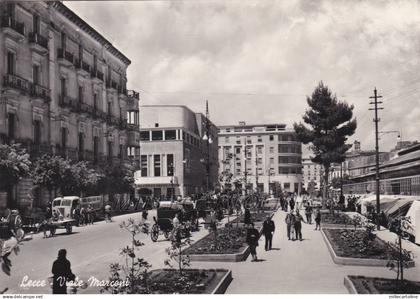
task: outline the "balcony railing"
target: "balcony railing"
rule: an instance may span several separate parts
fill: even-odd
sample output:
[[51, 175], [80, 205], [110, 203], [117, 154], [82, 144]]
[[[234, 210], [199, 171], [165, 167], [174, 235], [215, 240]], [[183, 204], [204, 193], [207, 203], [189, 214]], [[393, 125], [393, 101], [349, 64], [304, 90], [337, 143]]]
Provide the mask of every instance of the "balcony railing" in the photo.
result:
[[131, 131], [139, 131], [140, 129], [139, 125], [138, 124], [134, 124], [128, 123], [127, 125], [127, 129]]
[[39, 97], [43, 99], [45, 100], [43, 101], [49, 102], [51, 98], [50, 97], [50, 89], [49, 89], [38, 84], [32, 83], [31, 86], [31, 96], [34, 97]]
[[59, 104], [60, 106], [65, 108], [69, 108], [73, 107], [73, 102], [75, 101], [71, 98], [65, 95], [59, 95]]
[[41, 46], [46, 49], [48, 49], [48, 39], [40, 34], [35, 32], [31, 32], [30, 34], [29, 32], [29, 42], [31, 43], [35, 43]]
[[4, 76], [4, 84], [5, 86], [20, 90], [21, 91], [25, 92], [29, 92], [30, 90], [30, 86], [29, 81], [18, 76], [10, 74], [8, 74]]
[[3, 16], [1, 20], [1, 27], [4, 28], [10, 28], [22, 35], [25, 35], [25, 27], [23, 22], [19, 22], [9, 16]]
[[74, 55], [71, 53], [67, 51], [65, 51], [61, 48], [59, 48], [57, 54], [58, 52], [58, 59], [62, 59], [66, 60], [72, 64], [74, 64]]
[[89, 64], [81, 60], [77, 59], [75, 59], [75, 63], [74, 63], [77, 69], [81, 69], [87, 72], [87, 73], [91, 73], [91, 72], [90, 68], [91, 69]]
[[137, 92], [133, 90], [128, 90], [127, 93], [128, 97], [133, 98], [139, 100], [139, 92]]

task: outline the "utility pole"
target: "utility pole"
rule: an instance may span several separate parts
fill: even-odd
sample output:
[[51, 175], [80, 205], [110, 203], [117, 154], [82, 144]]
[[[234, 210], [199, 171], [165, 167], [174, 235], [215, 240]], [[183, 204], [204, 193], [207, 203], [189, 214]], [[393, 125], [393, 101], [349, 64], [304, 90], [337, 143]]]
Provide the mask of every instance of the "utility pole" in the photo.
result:
[[375, 86], [374, 92], [374, 96], [369, 97], [370, 99], [374, 99], [374, 101], [369, 103], [370, 105], [374, 105], [374, 108], [369, 108], [369, 110], [374, 110], [375, 116], [373, 120], [375, 124], [375, 142], [376, 164], [376, 218], [377, 228], [379, 231], [380, 227], [380, 216], [379, 218], [380, 212], [380, 185], [379, 162], [379, 138], [378, 123], [380, 120], [378, 117], [378, 110], [383, 110], [383, 108], [382, 107], [378, 107], [378, 105], [384, 103], [380, 101], [377, 100], [383, 97], [382, 96], [378, 96], [377, 93], [376, 87]]

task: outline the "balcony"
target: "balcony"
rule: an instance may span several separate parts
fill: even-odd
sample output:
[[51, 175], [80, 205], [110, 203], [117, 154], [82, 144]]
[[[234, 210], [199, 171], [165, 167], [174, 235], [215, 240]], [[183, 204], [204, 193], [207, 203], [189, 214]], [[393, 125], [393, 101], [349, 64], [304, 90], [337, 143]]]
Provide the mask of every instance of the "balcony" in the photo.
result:
[[30, 85], [29, 81], [18, 76], [10, 74], [8, 74], [4, 76], [4, 86], [24, 93], [29, 93], [30, 89]]
[[25, 27], [23, 22], [19, 22], [9, 16], [3, 16], [1, 20], [1, 27], [4, 34], [17, 41], [22, 41], [25, 37]]
[[68, 108], [70, 109], [75, 106], [74, 105], [75, 100], [65, 95], [59, 95], [59, 106], [63, 108]]
[[31, 32], [30, 34], [29, 32], [29, 45], [32, 51], [36, 52], [42, 55], [46, 55], [48, 52], [48, 39], [40, 34], [35, 32]]
[[138, 111], [139, 109], [139, 93], [134, 91], [135, 90], [128, 90], [127, 93], [128, 97], [127, 106], [127, 110], [130, 111]]
[[113, 126], [118, 126], [119, 124], [119, 120], [115, 117], [108, 114], [106, 117], [106, 121], [108, 125]]
[[90, 74], [91, 74], [91, 78], [98, 83], [100, 83], [104, 81], [104, 74], [101, 72], [97, 70], [92, 70]]
[[140, 128], [138, 124], [135, 124], [127, 123], [127, 129], [130, 131], [140, 131]]
[[64, 66], [69, 67], [70, 67], [74, 65], [74, 55], [71, 53], [62, 49], [63, 48], [59, 48], [57, 52], [57, 58], [59, 63]]
[[30, 96], [34, 98], [43, 100], [46, 104], [47, 103], [51, 101], [50, 94], [50, 89], [49, 89], [38, 84], [32, 83], [31, 85], [31, 89]]
[[79, 101], [79, 110], [82, 114], [83, 113], [90, 115], [93, 115], [94, 111], [94, 108], [92, 106], [85, 103], [80, 103]]
[[106, 83], [106, 88], [108, 89], [115, 90], [115, 92], [118, 88], [118, 84], [115, 81], [111, 80], [107, 80]]
[[119, 126], [120, 130], [126, 130], [128, 127], [127, 119], [121, 119], [120, 117], [119, 122]]
[[128, 97], [139, 100], [139, 92], [137, 92], [133, 90], [128, 90], [127, 93]]
[[75, 64], [74, 64], [77, 70], [78, 74], [84, 76], [88, 76], [91, 72], [90, 65], [82, 60], [76, 59], [75, 60]]
[[133, 131], [129, 131], [128, 134], [128, 139], [127, 146], [130, 147], [136, 147], [136, 148], [140, 147], [140, 132]]

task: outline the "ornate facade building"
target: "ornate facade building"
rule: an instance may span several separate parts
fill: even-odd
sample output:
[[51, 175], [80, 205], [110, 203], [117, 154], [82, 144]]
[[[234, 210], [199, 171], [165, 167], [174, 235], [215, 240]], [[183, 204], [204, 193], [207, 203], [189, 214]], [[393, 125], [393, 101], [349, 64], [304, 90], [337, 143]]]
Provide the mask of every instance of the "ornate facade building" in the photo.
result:
[[[47, 154], [59, 155], [72, 160], [86, 160], [99, 167], [106, 165], [122, 163], [137, 166], [139, 162], [139, 93], [127, 90], [127, 69], [131, 61], [98, 32], [63, 4], [59, 2], [11, 2], [0, 4], [1, 17], [0, 30], [0, 91], [0, 143], [19, 143], [26, 147], [32, 158]], [[29, 180], [23, 180], [14, 192], [18, 207], [29, 203], [24, 203], [28, 190], [32, 187]], [[41, 204], [42, 194], [36, 194], [35, 206]]]

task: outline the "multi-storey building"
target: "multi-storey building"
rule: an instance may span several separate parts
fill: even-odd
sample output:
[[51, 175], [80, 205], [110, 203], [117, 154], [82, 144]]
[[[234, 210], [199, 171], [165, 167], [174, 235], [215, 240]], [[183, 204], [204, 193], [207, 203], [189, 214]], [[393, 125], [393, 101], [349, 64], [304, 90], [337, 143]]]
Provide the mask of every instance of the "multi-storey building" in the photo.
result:
[[252, 187], [255, 190], [268, 193], [273, 189], [276, 182], [286, 191], [299, 193], [301, 189], [302, 177], [302, 148], [301, 143], [297, 141], [295, 132], [291, 129], [287, 129], [285, 124], [274, 124], [248, 125], [244, 122], [240, 122], [239, 125], [228, 125], [219, 127], [219, 173], [228, 170], [233, 174], [233, 180], [237, 179], [243, 182], [241, 187], [245, 190]]
[[175, 196], [187, 196], [204, 192], [208, 190], [213, 190], [218, 178], [218, 164], [217, 155], [218, 143], [216, 126], [203, 114], [194, 112], [185, 106], [171, 105], [146, 105], [141, 107], [140, 118], [141, 161], [140, 166], [140, 171], [136, 172], [136, 187], [140, 194], [151, 194], [155, 197], [171, 199]]
[[321, 183], [322, 177], [321, 179], [322, 173], [322, 166], [319, 164], [315, 163], [309, 158], [303, 158], [302, 161], [303, 168], [302, 177], [302, 184], [306, 191], [308, 191], [311, 189], [316, 190], [320, 190]]
[[[1, 75], [0, 88], [0, 143], [20, 143], [27, 148], [33, 159], [45, 153], [59, 155], [74, 160], [87, 160], [99, 165], [123, 163], [131, 164], [139, 159], [139, 94], [126, 88], [127, 82], [126, 72], [131, 61], [104, 37], [61, 2], [43, 2], [10, 2], [0, 4], [1, 15], [0, 32], [0, 71]], [[31, 205], [24, 201], [31, 186], [30, 180], [22, 180], [17, 189], [15, 196], [18, 205]], [[40, 190], [36, 190], [34, 206], [42, 204]]]

